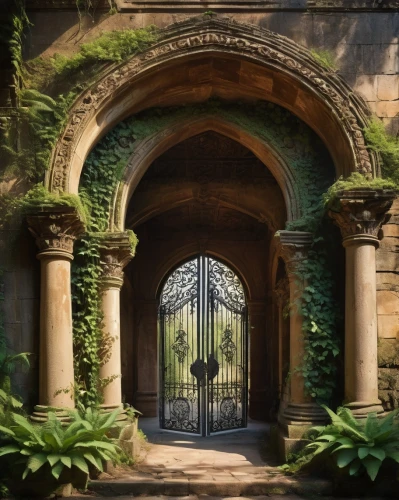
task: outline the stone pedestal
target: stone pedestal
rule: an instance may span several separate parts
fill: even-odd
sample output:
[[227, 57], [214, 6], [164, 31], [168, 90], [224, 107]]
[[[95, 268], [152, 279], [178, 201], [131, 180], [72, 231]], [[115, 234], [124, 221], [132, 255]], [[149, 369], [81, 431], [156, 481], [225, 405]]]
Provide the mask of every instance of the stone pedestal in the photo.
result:
[[39, 404], [35, 408], [32, 419], [38, 421], [47, 420], [47, 412], [49, 408], [58, 409], [60, 419], [69, 418], [63, 409], [74, 409], [74, 380], [71, 293], [70, 267], [73, 256], [73, 244], [77, 235], [83, 232], [83, 226], [73, 207], [55, 207], [50, 209], [43, 209], [40, 213], [28, 216], [29, 229], [36, 239], [39, 250], [37, 256], [41, 263], [40, 328], [39, 392]]
[[379, 190], [353, 190], [339, 193], [339, 204], [336, 208], [329, 211], [329, 215], [340, 228], [343, 238], [343, 245], [346, 250], [345, 313], [345, 404], [359, 418], [365, 417], [369, 412], [383, 413], [383, 409], [378, 398], [377, 328], [376, 295], [376, 269], [375, 250], [379, 247], [378, 235], [380, 228], [387, 220], [387, 213], [395, 196], [394, 192]]
[[103, 403], [101, 406], [104, 411], [111, 411], [117, 408], [122, 408], [121, 369], [120, 314], [120, 291], [123, 284], [123, 269], [133, 256], [130, 242], [128, 236], [124, 233], [109, 233], [111, 234], [101, 241], [100, 250], [100, 261], [102, 268], [101, 288], [102, 298], [103, 326], [103, 346], [100, 370], [100, 377], [102, 384]]

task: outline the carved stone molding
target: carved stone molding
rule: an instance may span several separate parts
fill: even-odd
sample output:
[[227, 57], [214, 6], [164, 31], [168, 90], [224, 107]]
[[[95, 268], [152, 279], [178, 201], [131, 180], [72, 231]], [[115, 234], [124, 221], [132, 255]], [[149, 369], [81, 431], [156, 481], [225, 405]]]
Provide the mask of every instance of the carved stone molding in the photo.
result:
[[39, 255], [54, 253], [62, 253], [69, 254], [72, 260], [73, 246], [74, 242], [77, 237], [84, 232], [84, 226], [73, 207], [52, 207], [54, 208], [44, 209], [39, 213], [33, 214], [26, 217], [29, 225], [29, 230], [35, 238], [39, 251]]
[[395, 192], [390, 190], [354, 190], [338, 193], [339, 209], [329, 209], [329, 215], [340, 229], [343, 239], [361, 235], [367, 235], [377, 239], [380, 228], [384, 224], [389, 220], [391, 214], [387, 214], [396, 196]]
[[309, 232], [295, 231], [279, 231], [281, 255], [285, 262], [288, 278], [291, 279], [297, 269], [299, 264], [306, 258], [309, 249], [313, 241], [313, 234]]
[[110, 233], [109, 237], [102, 239], [100, 246], [100, 262], [102, 270], [102, 284], [105, 289], [112, 287], [120, 288], [123, 283], [123, 269], [134, 256], [129, 238], [126, 233]]
[[231, 20], [219, 18], [206, 20], [202, 17], [177, 23], [160, 31], [160, 41], [142, 54], [134, 56], [128, 61], [118, 66], [112, 65], [93, 86], [82, 93], [71, 109], [68, 122], [62, 136], [56, 146], [53, 157], [49, 184], [51, 191], [68, 191], [70, 163], [80, 138], [87, 125], [99, 110], [114, 98], [143, 73], [146, 69], [181, 56], [218, 50], [230, 55], [244, 56], [259, 64], [281, 70], [309, 88], [324, 102], [328, 105], [339, 120], [351, 144], [357, 171], [372, 177], [373, 170], [369, 153], [366, 148], [362, 131], [368, 111], [365, 103], [335, 74], [327, 71], [317, 64], [309, 52], [284, 36], [250, 25], [239, 24]]

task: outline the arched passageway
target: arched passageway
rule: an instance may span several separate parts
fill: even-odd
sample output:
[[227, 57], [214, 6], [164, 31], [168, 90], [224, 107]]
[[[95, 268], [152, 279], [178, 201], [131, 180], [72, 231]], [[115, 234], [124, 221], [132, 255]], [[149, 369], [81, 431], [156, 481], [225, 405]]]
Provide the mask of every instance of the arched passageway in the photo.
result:
[[[166, 276], [183, 261], [199, 254], [208, 255], [226, 262], [241, 278], [247, 293], [250, 347], [249, 378], [249, 414], [252, 418], [265, 419], [275, 418], [289, 362], [289, 339], [287, 344], [287, 332], [280, 327], [280, 321], [285, 323], [283, 310], [288, 301], [288, 283], [282, 270], [273, 278], [272, 266], [275, 258], [274, 233], [284, 227], [287, 213], [283, 194], [276, 180], [265, 164], [246, 147], [218, 132], [208, 131], [200, 133], [178, 143], [156, 159], [148, 169], [135, 189], [127, 211], [126, 226], [136, 232], [140, 242], [135, 257], [125, 270], [126, 280], [122, 293], [123, 391], [131, 402], [146, 415], [154, 416], [158, 415], [160, 391], [158, 369], [161, 354], [158, 339], [159, 290]], [[275, 291], [276, 282], [280, 288], [281, 308], [277, 305]]]
[[[283, 401], [280, 423], [288, 437], [304, 422], [312, 423], [322, 417], [314, 399], [327, 378], [329, 395], [333, 392], [335, 331], [330, 323], [328, 356], [332, 369], [317, 380], [309, 380], [312, 370], [301, 370], [305, 353], [310, 367], [313, 361], [304, 346], [303, 316], [299, 308], [292, 307], [288, 321], [285, 316], [287, 302], [294, 305], [301, 301], [306, 279], [297, 279], [314, 239], [312, 222], [320, 221], [322, 194], [338, 176], [358, 172], [370, 178], [379, 173], [377, 157], [367, 150], [362, 132], [369, 109], [337, 75], [319, 66], [308, 52], [287, 39], [272, 33], [218, 19], [185, 21], [164, 31], [156, 45], [118, 66], [109, 67], [74, 103], [65, 129], [54, 150], [46, 182], [52, 192], [85, 193], [97, 200], [95, 230], [102, 243], [100, 254], [105, 337], [112, 327], [114, 341], [110, 358], [101, 367], [110, 382], [104, 390], [106, 408], [122, 405], [121, 372], [124, 397], [150, 416], [156, 414], [159, 391], [157, 334], [159, 286], [171, 270], [182, 262], [200, 253], [225, 262], [241, 276], [246, 288], [251, 335], [249, 415], [259, 418], [274, 417], [279, 402]], [[375, 247], [379, 245], [377, 235], [393, 199], [392, 193], [361, 195], [350, 193], [343, 201], [344, 211], [331, 214], [341, 229], [347, 247], [347, 308], [356, 289], [369, 290], [362, 314], [371, 316], [365, 329], [360, 313], [347, 317], [346, 400], [361, 414], [370, 410], [382, 411], [378, 396], [375, 290]], [[52, 247], [43, 266], [42, 282], [46, 284], [47, 263], [63, 265], [68, 278], [74, 240], [81, 230], [71, 209], [60, 215], [54, 213], [31, 218], [30, 223], [40, 245]], [[73, 368], [70, 311], [62, 333], [68, 340], [67, 368], [53, 384], [63, 387], [69, 384]], [[41, 399], [43, 405], [70, 407], [74, 401], [42, 390]], [[133, 229], [141, 240], [134, 260], [122, 271], [132, 256], [126, 229]], [[43, 314], [43, 337], [55, 327], [55, 320]], [[351, 338], [366, 345], [364, 362]], [[70, 304], [68, 282], [59, 293]], [[46, 362], [43, 358], [43, 387], [49, 380]], [[122, 325], [122, 369], [119, 341], [119, 320]], [[350, 272], [355, 265], [363, 265], [360, 277]], [[371, 367], [366, 377], [362, 376], [361, 364]], [[119, 315], [119, 290], [124, 282], [121, 307]], [[62, 255], [58, 250], [66, 236], [68, 240]], [[290, 377], [282, 394], [288, 365]], [[357, 249], [366, 246], [367, 258]], [[332, 303], [332, 291], [325, 303]]]

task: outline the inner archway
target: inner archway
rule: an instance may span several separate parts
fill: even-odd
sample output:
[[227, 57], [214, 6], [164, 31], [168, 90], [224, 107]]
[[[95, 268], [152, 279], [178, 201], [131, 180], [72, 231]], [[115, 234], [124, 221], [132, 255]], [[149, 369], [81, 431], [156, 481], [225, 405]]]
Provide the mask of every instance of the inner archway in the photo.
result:
[[[163, 284], [173, 269], [201, 253], [224, 263], [239, 276], [245, 290], [249, 313], [251, 345], [255, 346], [251, 352], [249, 406], [249, 415], [253, 418], [268, 419], [273, 407], [277, 407], [278, 391], [278, 367], [271, 353], [278, 342], [274, 337], [274, 329], [267, 324], [267, 317], [272, 315], [272, 305], [268, 297], [270, 284], [267, 280], [271, 245], [275, 231], [284, 226], [287, 215], [283, 194], [277, 182], [266, 166], [249, 150], [237, 142], [216, 132], [207, 131], [178, 143], [154, 161], [138, 185], [131, 199], [125, 226], [134, 229], [140, 242], [134, 259], [125, 270], [127, 278], [122, 294], [122, 341], [127, 345], [122, 350], [124, 371], [122, 380], [127, 401], [131, 400], [145, 415], [158, 416], [157, 399], [160, 393], [157, 368], [161, 351], [157, 345], [157, 301]], [[130, 356], [133, 351], [133, 364]]]

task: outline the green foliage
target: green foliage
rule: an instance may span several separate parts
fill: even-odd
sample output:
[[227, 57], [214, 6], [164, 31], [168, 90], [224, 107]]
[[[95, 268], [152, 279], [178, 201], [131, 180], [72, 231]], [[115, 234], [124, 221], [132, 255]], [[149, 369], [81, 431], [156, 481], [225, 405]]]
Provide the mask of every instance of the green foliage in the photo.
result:
[[315, 60], [318, 63], [324, 68], [329, 71], [337, 71], [338, 69], [336, 62], [335, 55], [331, 51], [327, 50], [315, 49], [310, 50], [312, 56]]
[[306, 259], [300, 262], [296, 271], [299, 288], [305, 282], [303, 292], [294, 305], [300, 311], [303, 318], [302, 328], [305, 352], [299, 369], [304, 377], [305, 391], [315, 400], [321, 402], [331, 402], [337, 383], [337, 363], [336, 359], [340, 352], [340, 339], [339, 332], [342, 327], [340, 309], [336, 299], [335, 280], [335, 266], [336, 250], [333, 239], [327, 232], [322, 236], [319, 229]]
[[0, 149], [5, 161], [5, 169], [2, 175], [6, 178], [11, 178], [17, 175], [32, 181], [37, 182], [42, 179], [50, 160], [52, 150], [66, 121], [69, 107], [77, 94], [73, 93], [58, 96], [57, 101], [35, 89], [22, 89], [18, 91], [20, 106], [15, 116], [5, 117], [1, 120], [2, 130], [0, 141]]
[[[50, 468], [52, 477], [59, 480], [64, 468], [71, 469], [76, 468], [86, 474], [90, 473], [87, 465], [91, 464], [101, 471], [103, 470], [103, 461], [116, 459], [118, 448], [106, 435], [114, 424], [118, 414], [118, 410], [110, 414], [101, 415], [88, 409], [85, 418], [81, 418], [76, 411], [73, 415], [73, 422], [65, 428], [53, 412], [49, 412], [47, 422], [38, 426], [31, 423], [27, 418], [17, 414], [13, 414], [13, 424], [9, 427], [0, 427], [0, 431], [11, 438], [11, 444], [0, 448], [0, 456], [19, 454], [19, 463], [24, 463], [25, 467], [21, 480], [37, 473], [44, 465]], [[71, 480], [74, 487], [73, 479], [72, 475]]]
[[364, 133], [368, 148], [373, 151], [380, 154], [382, 159], [382, 171], [383, 177], [391, 179], [399, 188], [399, 141], [397, 137], [392, 136], [387, 133], [381, 120], [374, 116], [364, 130]]
[[87, 406], [99, 405], [102, 401], [101, 397], [99, 372], [102, 360], [99, 354], [103, 346], [101, 301], [100, 286], [101, 269], [100, 265], [99, 240], [86, 235], [75, 246], [75, 258], [72, 265], [72, 279], [73, 331], [75, 378], [76, 389], [75, 396], [77, 401]]
[[65, 206], [75, 208], [78, 215], [83, 224], [87, 225], [90, 220], [90, 215], [89, 208], [83, 204], [79, 196], [67, 193], [51, 193], [41, 184], [37, 184], [24, 195], [17, 197], [6, 195], [0, 196], [0, 205], [2, 207], [0, 223], [5, 224], [13, 224], [17, 226], [21, 225], [23, 216], [32, 213], [37, 212], [44, 208], [50, 208], [56, 206]]
[[79, 52], [70, 57], [67, 57], [59, 55], [53, 59], [52, 63], [57, 74], [64, 76], [81, 68], [99, 62], [114, 62], [118, 63], [135, 53], [142, 51], [150, 44], [156, 42], [156, 29], [153, 25], [142, 29], [132, 30], [127, 29], [119, 31], [104, 32], [100, 37], [91, 42], [83, 44], [79, 47]]
[[376, 190], [381, 189], [397, 189], [397, 186], [393, 180], [389, 179], [379, 178], [379, 177], [369, 180], [361, 174], [357, 172], [353, 172], [348, 178], [344, 179], [341, 177], [333, 184], [323, 196], [324, 204], [326, 207], [330, 207], [336, 200], [339, 192], [357, 189], [372, 189]]
[[373, 482], [375, 480], [382, 465], [387, 458], [399, 464], [399, 428], [397, 420], [398, 410], [393, 411], [383, 418], [379, 418], [375, 413], [369, 413], [365, 422], [356, 420], [348, 408], [338, 408], [337, 413], [324, 406], [331, 419], [331, 425], [324, 427], [316, 427], [310, 430], [318, 436], [305, 447], [305, 451], [300, 460], [301, 467], [310, 463], [319, 455], [332, 456], [338, 468], [344, 469], [349, 476], [368, 475]]

